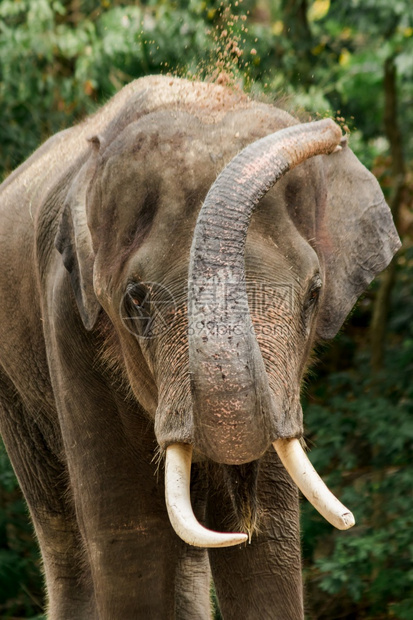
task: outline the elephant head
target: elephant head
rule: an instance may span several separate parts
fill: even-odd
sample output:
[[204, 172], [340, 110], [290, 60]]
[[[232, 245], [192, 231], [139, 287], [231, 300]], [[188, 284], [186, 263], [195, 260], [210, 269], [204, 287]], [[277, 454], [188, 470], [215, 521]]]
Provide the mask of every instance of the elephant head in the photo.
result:
[[129, 385], [134, 396], [153, 419], [159, 447], [166, 453], [166, 492], [170, 519], [178, 534], [189, 543], [201, 546], [235, 545], [247, 538], [244, 534], [220, 534], [208, 531], [196, 522], [189, 503], [189, 474], [192, 458], [238, 466], [257, 461], [272, 444], [295, 481], [321, 513], [343, 530], [355, 523], [351, 514], [332, 496], [310, 466], [299, 444], [303, 433], [300, 386], [315, 338], [333, 338], [360, 294], [388, 263], [400, 244], [378, 183], [351, 152], [338, 127], [330, 120], [299, 125], [290, 115], [218, 86], [191, 84], [166, 78], [157, 88], [139, 94], [129, 102], [127, 111], [107, 125], [99, 136], [94, 137], [68, 196], [56, 243], [70, 273], [80, 314], [87, 330], [98, 328], [106, 337], [107, 355]]

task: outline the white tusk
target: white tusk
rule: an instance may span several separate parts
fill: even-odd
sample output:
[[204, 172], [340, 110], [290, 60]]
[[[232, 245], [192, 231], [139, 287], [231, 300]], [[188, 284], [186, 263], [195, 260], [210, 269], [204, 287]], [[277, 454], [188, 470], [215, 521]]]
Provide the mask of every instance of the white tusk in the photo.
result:
[[200, 547], [224, 547], [237, 545], [248, 541], [248, 536], [243, 533], [218, 533], [203, 527], [197, 520], [192, 509], [190, 497], [190, 476], [192, 456], [192, 447], [187, 444], [177, 443], [169, 446], [166, 451], [165, 472], [165, 494], [168, 513], [171, 524], [177, 535], [188, 544]]
[[285, 468], [303, 494], [316, 509], [327, 521], [340, 530], [345, 530], [350, 528], [356, 523], [353, 515], [330, 491], [315, 470], [302, 448], [298, 439], [278, 439], [272, 443]]

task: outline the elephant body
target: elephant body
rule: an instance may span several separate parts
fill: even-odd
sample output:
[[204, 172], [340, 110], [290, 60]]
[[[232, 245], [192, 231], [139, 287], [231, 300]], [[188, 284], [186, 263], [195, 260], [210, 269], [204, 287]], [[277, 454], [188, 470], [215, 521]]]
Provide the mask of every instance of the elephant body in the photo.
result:
[[[231, 350], [231, 323], [207, 325], [206, 305], [187, 318], [188, 269], [194, 232], [201, 206], [220, 172], [246, 145], [298, 122], [286, 113], [222, 86], [151, 76], [129, 84], [93, 116], [51, 138], [4, 182], [0, 190], [0, 430], [30, 510], [43, 559], [50, 620], [166, 618], [210, 618], [210, 580], [212, 572], [223, 618], [298, 620], [303, 617], [298, 491], [270, 444], [277, 438], [301, 437], [303, 431], [299, 388], [315, 337], [330, 338], [336, 333], [361, 292], [388, 263], [400, 243], [377, 183], [345, 145], [340, 152], [307, 160], [284, 177], [262, 197], [254, 210], [245, 243], [246, 288], [253, 327], [264, 364], [268, 399], [248, 359], [243, 366], [257, 388], [249, 406], [255, 418], [243, 426], [237, 417], [221, 421], [238, 393], [248, 403], [252, 389], [229, 387], [225, 371], [207, 377], [206, 362], [190, 361], [208, 337], [214, 350], [217, 338], [226, 337]], [[179, 442], [194, 446], [191, 486], [192, 505], [199, 520], [218, 530], [247, 528], [252, 544], [208, 550], [186, 544], [172, 529], [165, 506], [162, 456], [168, 445]], [[217, 279], [214, 291], [237, 283]], [[243, 373], [229, 365], [233, 385]], [[218, 233], [215, 245], [226, 245], [226, 232]], [[221, 434], [207, 433], [216, 424]], [[187, 345], [191, 332], [199, 339]]]

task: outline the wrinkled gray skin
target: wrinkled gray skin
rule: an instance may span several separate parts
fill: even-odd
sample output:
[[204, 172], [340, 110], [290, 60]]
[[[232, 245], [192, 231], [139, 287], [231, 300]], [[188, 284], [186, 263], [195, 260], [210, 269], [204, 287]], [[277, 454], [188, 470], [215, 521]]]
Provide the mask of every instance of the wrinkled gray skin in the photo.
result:
[[[49, 601], [50, 620], [161, 618], [210, 619], [209, 586], [211, 567], [224, 619], [299, 619], [303, 617], [298, 500], [297, 490], [268, 443], [279, 437], [301, 437], [303, 430], [298, 391], [315, 336], [330, 338], [337, 332], [356, 299], [374, 276], [386, 266], [399, 243], [379, 186], [346, 146], [340, 153], [312, 158], [289, 173], [258, 203], [249, 226], [245, 256], [247, 286], [252, 320], [265, 365], [274, 405], [274, 411], [261, 413], [268, 433], [235, 449], [224, 444], [214, 447], [214, 416], [204, 425], [192, 403], [222, 402], [223, 426], [237, 387], [221, 388], [220, 395], [208, 393], [195, 361], [189, 369], [186, 307], [189, 257], [196, 219], [207, 192], [224, 166], [248, 143], [296, 122], [290, 115], [213, 84], [194, 84], [164, 77], [143, 79], [128, 85], [92, 118], [50, 139], [2, 185], [0, 196], [0, 429], [31, 512], [42, 553]], [[153, 456], [177, 440], [194, 445], [192, 503], [199, 519], [215, 530], [246, 529], [253, 533], [251, 545], [209, 551], [187, 546], [172, 530], [166, 513], [162, 470]], [[155, 299], [152, 338], [138, 336], [145, 323], [135, 317], [129, 286], [139, 282], [160, 284], [174, 295], [176, 306], [172, 309]], [[219, 231], [223, 214], [217, 216], [217, 238], [226, 243]], [[196, 328], [196, 316], [191, 316], [190, 328]]]

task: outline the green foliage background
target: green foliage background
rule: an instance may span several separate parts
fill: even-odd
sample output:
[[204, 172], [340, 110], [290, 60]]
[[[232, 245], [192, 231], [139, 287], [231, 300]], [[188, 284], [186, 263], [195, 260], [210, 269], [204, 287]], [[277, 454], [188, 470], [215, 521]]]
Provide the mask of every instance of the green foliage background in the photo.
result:
[[[372, 369], [369, 325], [383, 276], [368, 290], [335, 342], [318, 352], [319, 359], [304, 395], [306, 429], [311, 459], [320, 473], [356, 515], [357, 526], [348, 532], [336, 532], [304, 501], [302, 509], [303, 548], [308, 620], [357, 619], [413, 620], [413, 471], [410, 460], [413, 441], [413, 289], [412, 202], [413, 186], [413, 6], [410, 0], [246, 0], [230, 4], [197, 0], [151, 0], [130, 2], [101, 0], [2, 0], [0, 7], [0, 177], [4, 177], [51, 134], [81, 119], [133, 78], [152, 73], [167, 72], [216, 80], [223, 70], [254, 95], [282, 101], [284, 106], [303, 117], [332, 114], [351, 132], [350, 144], [362, 161], [376, 173], [390, 202], [394, 194], [395, 176], [389, 139], [384, 127], [385, 98], [384, 67], [389, 58], [396, 68], [395, 93], [405, 167], [405, 183], [397, 220], [404, 244], [397, 258], [394, 280], [383, 340], [384, 359], [381, 367]], [[4, 450], [0, 448], [0, 617], [5, 618], [32, 618], [43, 613], [42, 581], [38, 556], [26, 509]]]

